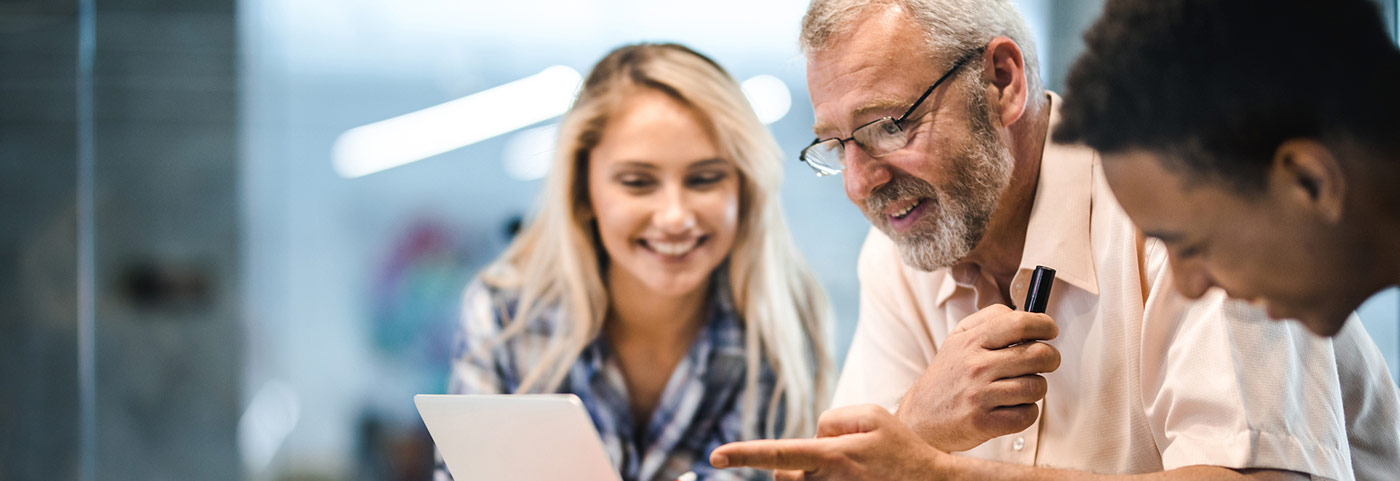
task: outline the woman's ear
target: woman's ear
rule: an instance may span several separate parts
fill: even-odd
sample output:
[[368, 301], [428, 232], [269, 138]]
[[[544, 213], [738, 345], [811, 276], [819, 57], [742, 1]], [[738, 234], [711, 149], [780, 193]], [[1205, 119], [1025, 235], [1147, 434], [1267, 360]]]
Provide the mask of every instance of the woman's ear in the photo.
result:
[[1347, 188], [1344, 170], [1332, 150], [1322, 143], [1313, 139], [1292, 139], [1280, 144], [1274, 155], [1269, 175], [1269, 188], [1289, 204], [1312, 212], [1328, 223], [1340, 222], [1343, 213]]

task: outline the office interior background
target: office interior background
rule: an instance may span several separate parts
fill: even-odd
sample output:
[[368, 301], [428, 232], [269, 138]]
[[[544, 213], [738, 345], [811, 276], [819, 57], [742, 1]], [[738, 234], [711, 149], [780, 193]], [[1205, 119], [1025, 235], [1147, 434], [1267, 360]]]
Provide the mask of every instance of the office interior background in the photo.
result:
[[[0, 0], [0, 480], [428, 480], [432, 446], [410, 400], [413, 394], [443, 392], [461, 288], [508, 243], [510, 228], [528, 218], [549, 159], [556, 123], [582, 73], [613, 46], [643, 40], [683, 42], [715, 58], [736, 77], [788, 156], [782, 198], [796, 238], [838, 311], [836, 352], [844, 355], [857, 315], [856, 256], [869, 225], [843, 194], [840, 177], [816, 178], [795, 157], [810, 138], [811, 112], [796, 35], [806, 1], [478, 0]], [[1056, 90], [1102, 0], [1024, 0], [1017, 2], [1036, 36], [1046, 85]], [[1358, 313], [1395, 373], [1400, 371], [1400, 297], [1393, 288], [1371, 299]], [[1391, 27], [1397, 26], [1397, 4], [1379, 2]]]

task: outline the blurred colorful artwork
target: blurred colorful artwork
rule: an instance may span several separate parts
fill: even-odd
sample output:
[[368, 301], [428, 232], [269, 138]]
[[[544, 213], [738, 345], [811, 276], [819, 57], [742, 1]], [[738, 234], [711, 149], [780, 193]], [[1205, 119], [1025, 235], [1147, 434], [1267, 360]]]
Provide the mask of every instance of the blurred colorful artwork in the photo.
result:
[[462, 290], [470, 278], [467, 262], [467, 250], [443, 223], [428, 219], [420, 219], [411, 223], [392, 244], [389, 254], [380, 266], [372, 285], [371, 334], [373, 345], [381, 354], [400, 363], [415, 377], [421, 376], [420, 392], [435, 392], [441, 390], [448, 374], [451, 340], [456, 324]]

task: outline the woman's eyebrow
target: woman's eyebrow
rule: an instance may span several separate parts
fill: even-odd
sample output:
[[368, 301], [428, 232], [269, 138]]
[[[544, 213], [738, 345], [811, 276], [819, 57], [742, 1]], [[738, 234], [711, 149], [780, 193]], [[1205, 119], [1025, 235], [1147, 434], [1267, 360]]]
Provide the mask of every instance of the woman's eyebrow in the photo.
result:
[[709, 167], [718, 164], [727, 164], [727, 160], [717, 157], [715, 158], [709, 158], [696, 161], [691, 163], [688, 167], [688, 169], [695, 169]]
[[658, 167], [654, 164], [649, 162], [638, 160], [628, 160], [616, 162], [612, 165], [611, 170], [626, 169], [635, 169], [658, 170]]

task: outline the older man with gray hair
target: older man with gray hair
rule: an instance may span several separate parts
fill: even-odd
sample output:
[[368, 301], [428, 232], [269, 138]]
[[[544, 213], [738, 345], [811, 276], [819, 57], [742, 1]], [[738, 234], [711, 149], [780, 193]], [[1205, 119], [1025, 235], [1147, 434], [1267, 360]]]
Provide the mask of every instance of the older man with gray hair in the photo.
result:
[[[1400, 460], [1393, 434], [1400, 398], [1391, 379], [1356, 363], [1338, 364], [1338, 357], [1380, 357], [1376, 347], [1356, 322], [1331, 340], [1310, 335], [1295, 324], [1262, 322], [1262, 311], [1214, 292], [1192, 302], [1174, 291], [1165, 248], [1137, 232], [1104, 182], [1098, 154], [1084, 146], [1055, 144], [1046, 135], [1058, 121], [1059, 97], [1042, 89], [1029, 30], [1009, 2], [999, 0], [816, 0], [804, 18], [802, 36], [817, 137], [800, 157], [820, 174], [842, 173], [847, 194], [874, 224], [860, 256], [861, 316], [831, 410], [821, 417], [817, 439], [752, 441], [721, 446], [710, 457], [718, 467], [749, 466], [778, 470], [777, 479], [1102, 479], [1393, 479], [1397, 467], [1373, 460]], [[1037, 264], [1058, 269], [1046, 314], [1016, 310]]]

